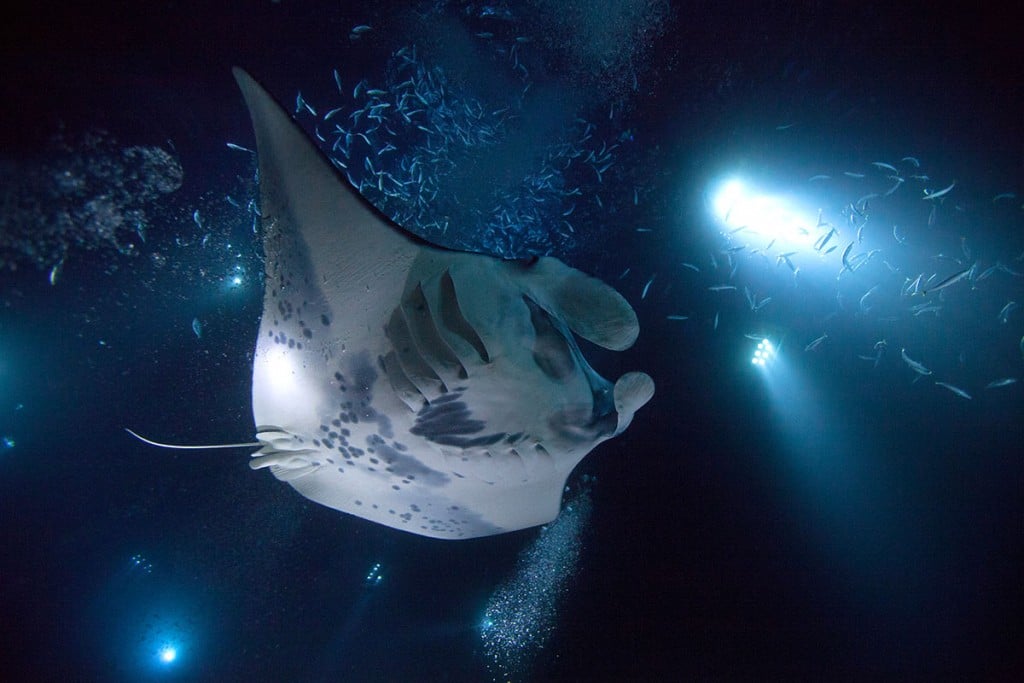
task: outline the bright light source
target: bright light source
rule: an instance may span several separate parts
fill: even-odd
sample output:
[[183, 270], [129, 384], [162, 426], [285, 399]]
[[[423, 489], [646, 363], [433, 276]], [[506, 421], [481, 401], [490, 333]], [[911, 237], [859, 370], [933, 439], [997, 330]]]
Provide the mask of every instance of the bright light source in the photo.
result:
[[746, 190], [740, 181], [734, 179], [724, 183], [715, 196], [713, 202], [715, 215], [719, 218], [727, 222], [734, 210], [745, 201], [747, 194]]
[[376, 563], [369, 571], [365, 579], [365, 585], [370, 586], [374, 586], [378, 585], [382, 582], [383, 578], [381, 570], [381, 563]]
[[769, 340], [766, 338], [759, 341], [751, 359], [751, 363], [756, 366], [764, 367], [772, 361], [776, 354], [775, 348]]
[[177, 656], [177, 652], [176, 648], [170, 645], [165, 645], [159, 650], [158, 655], [161, 662], [168, 664], [174, 661]]
[[714, 195], [712, 203], [715, 218], [722, 223], [724, 232], [737, 234], [740, 238], [754, 233], [768, 241], [778, 241], [778, 247], [811, 247], [819, 236], [816, 215], [782, 196], [765, 194], [754, 191], [739, 180], [731, 179], [724, 182]]
[[227, 290], [233, 290], [242, 287], [246, 282], [246, 275], [245, 270], [242, 265], [236, 264], [230, 272], [225, 275], [222, 281], [223, 287]]

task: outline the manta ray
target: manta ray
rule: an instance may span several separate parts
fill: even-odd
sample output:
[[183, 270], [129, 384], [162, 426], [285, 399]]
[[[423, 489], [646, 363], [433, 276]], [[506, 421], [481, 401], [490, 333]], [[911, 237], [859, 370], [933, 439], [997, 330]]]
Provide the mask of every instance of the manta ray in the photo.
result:
[[251, 115], [257, 148], [265, 275], [264, 305], [253, 362], [252, 405], [257, 440], [250, 467], [269, 471], [311, 501], [409, 533], [443, 539], [466, 539], [503, 533], [551, 522], [558, 514], [564, 485], [572, 469], [598, 444], [623, 432], [654, 391], [653, 379], [641, 372], [628, 372], [613, 384], [591, 369], [573, 335], [613, 351], [628, 349], [639, 335], [638, 319], [628, 303], [615, 289], [551, 257], [512, 261], [439, 247], [411, 234], [385, 217], [347, 183], [276, 101], [245, 71], [233, 70]]

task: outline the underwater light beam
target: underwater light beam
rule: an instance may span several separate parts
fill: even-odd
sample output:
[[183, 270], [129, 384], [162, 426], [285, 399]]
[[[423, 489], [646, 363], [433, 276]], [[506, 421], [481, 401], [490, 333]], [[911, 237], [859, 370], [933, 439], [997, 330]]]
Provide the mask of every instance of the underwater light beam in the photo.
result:
[[710, 207], [714, 217], [725, 233], [732, 234], [756, 234], [783, 247], [794, 247], [800, 249], [812, 248], [816, 237], [815, 228], [817, 221], [813, 213], [804, 209], [796, 202], [780, 195], [763, 193], [755, 190], [739, 179], [733, 178], [723, 182], [713, 194]]

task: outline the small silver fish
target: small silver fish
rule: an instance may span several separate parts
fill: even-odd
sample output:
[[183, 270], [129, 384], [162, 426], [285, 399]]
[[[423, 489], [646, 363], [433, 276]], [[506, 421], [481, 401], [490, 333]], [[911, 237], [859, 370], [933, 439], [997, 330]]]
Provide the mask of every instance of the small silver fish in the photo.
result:
[[954, 180], [950, 185], [934, 193], [929, 193], [926, 189], [924, 199], [929, 200], [935, 199], [945, 195], [952, 190], [955, 186], [957, 181]]
[[828, 334], [826, 333], [809, 343], [805, 348], [806, 353], [807, 352], [815, 351], [819, 348], [829, 339]]
[[656, 278], [656, 274], [652, 275], [643, 288], [641, 296], [641, 300], [645, 299], [648, 293], [649, 289]]
[[866, 302], [880, 287], [880, 284], [877, 284], [872, 287], [860, 298], [859, 303], [860, 310], [863, 312], [867, 312], [869, 309]]
[[1007, 324], [1010, 313], [1014, 311], [1018, 306], [1017, 302], [1013, 301], [1009, 301], [1001, 310], [998, 315], [998, 319], [1001, 324]]
[[895, 240], [900, 244], [906, 244], [906, 240], [905, 236], [900, 235], [897, 230], [898, 226], [894, 223], [892, 233]]
[[972, 272], [973, 268], [972, 267], [951, 275], [939, 282], [935, 285], [920, 292], [925, 295], [948, 287], [958, 282], [966, 277]]
[[[849, 256], [855, 242], [850, 242], [844, 250], [842, 254], [841, 258], [843, 265], [843, 270], [848, 270], [852, 272], [853, 268], [849, 260]], [[842, 273], [844, 271], [839, 271]]]
[[951, 384], [944, 382], [940, 381], [936, 381], [935, 384], [943, 387], [947, 389], [957, 395], [963, 398], [968, 400], [972, 399], [971, 395], [962, 389]]
[[905, 363], [915, 372], [921, 375], [931, 375], [932, 371], [927, 368], [920, 363], [910, 358], [907, 354], [905, 348], [901, 348], [901, 356]]

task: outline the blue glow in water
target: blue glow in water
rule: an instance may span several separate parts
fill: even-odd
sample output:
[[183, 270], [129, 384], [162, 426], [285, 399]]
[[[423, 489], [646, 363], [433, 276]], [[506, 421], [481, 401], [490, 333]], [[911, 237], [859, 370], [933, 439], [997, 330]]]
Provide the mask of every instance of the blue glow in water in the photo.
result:
[[194, 668], [205, 664], [204, 648], [209, 648], [209, 635], [204, 625], [206, 608], [198, 604], [191, 592], [182, 590], [172, 582], [166, 563], [151, 561], [149, 554], [136, 550], [124, 554], [107, 582], [94, 597], [89, 638], [95, 646], [124, 675], [117, 680], [147, 681], [194, 680]]

